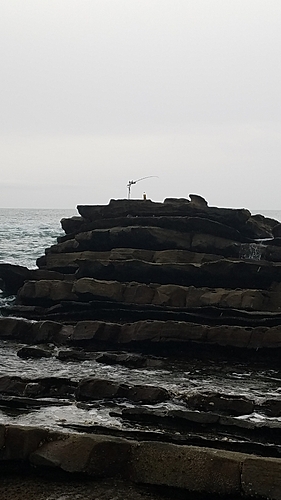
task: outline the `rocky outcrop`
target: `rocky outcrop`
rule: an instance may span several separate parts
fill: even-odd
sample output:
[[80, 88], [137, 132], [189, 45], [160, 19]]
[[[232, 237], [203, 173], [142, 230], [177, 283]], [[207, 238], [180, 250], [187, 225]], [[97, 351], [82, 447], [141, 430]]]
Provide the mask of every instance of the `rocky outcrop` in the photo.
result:
[[281, 282], [281, 263], [233, 261], [226, 259], [208, 262], [198, 263], [168, 263], [164, 262], [150, 263], [134, 259], [129, 259], [125, 261], [105, 261], [96, 259], [95, 261], [86, 259], [77, 261], [77, 266], [76, 278], [90, 277], [100, 280], [113, 280], [121, 282], [129, 281], [130, 282], [166, 284], [170, 284], [186, 286], [219, 288], [220, 287], [231, 289], [241, 288], [256, 289], [269, 289], [272, 284]]
[[73, 282], [63, 281], [27, 281], [18, 293], [18, 303], [26, 305], [35, 304], [40, 306], [57, 304], [62, 301], [66, 303], [74, 301], [87, 302], [91, 300], [107, 300], [127, 304], [168, 306], [182, 309], [206, 306], [214, 306], [224, 308], [235, 308], [244, 310], [263, 311], [269, 311], [280, 310], [281, 305], [279, 293], [252, 289], [238, 289], [234, 290], [219, 288], [205, 288], [187, 287], [169, 284], [165, 285], [137, 283], [138, 282], [125, 283], [117, 281], [106, 281], [89, 278], [81, 278]]
[[[152, 227], [189, 233], [198, 232], [230, 239], [237, 241], [248, 241], [248, 238], [243, 236], [239, 231], [232, 227], [206, 218], [194, 217], [164, 217], [166, 216], [158, 217], [154, 216], [152, 217], [125, 217], [100, 219], [88, 222], [83, 218], [80, 218], [80, 226], [78, 222], [79, 220], [76, 216], [71, 219], [62, 219], [62, 226], [67, 235], [73, 235], [80, 233], [87, 232], [93, 230], [109, 229], [113, 227]], [[69, 236], [60, 237], [61, 242], [69, 240]]]
[[220, 260], [221, 256], [213, 254], [208, 254], [177, 250], [155, 251], [124, 248], [117, 248], [107, 252], [95, 252], [89, 251], [69, 253], [63, 253], [49, 252], [44, 256], [40, 257], [37, 261], [38, 267], [44, 269], [53, 270], [70, 274], [77, 271], [82, 262], [87, 262], [89, 265], [93, 262], [115, 262], [135, 260], [145, 262], [169, 264], [196, 263], [201, 263]]
[[167, 198], [163, 203], [157, 203], [150, 200], [111, 200], [109, 204], [105, 206], [84, 206], [78, 205], [77, 209], [80, 215], [86, 219], [92, 221], [97, 219], [123, 217], [158, 216], [166, 216], [170, 217], [177, 216], [196, 216], [203, 217], [231, 226], [236, 227], [245, 223], [251, 215], [248, 210], [241, 209], [237, 210], [233, 209], [222, 209], [201, 204], [201, 206], [186, 199]]
[[48, 270], [35, 269], [30, 270], [25, 267], [16, 265], [0, 263], [0, 280], [2, 284], [2, 288], [6, 293], [11, 294], [16, 294], [23, 285], [25, 281], [30, 280], [45, 280], [54, 279], [63, 280], [64, 276], [60, 273]]
[[[250, 211], [210, 207], [199, 195], [190, 195], [190, 200], [167, 199], [163, 204], [146, 200], [112, 200], [107, 206], [78, 206], [81, 216], [61, 221], [66, 234], [37, 261], [39, 269], [32, 270], [4, 264], [0, 265], [0, 279], [7, 293], [17, 293], [16, 302], [3, 311], [8, 317], [0, 317], [0, 347], [8, 350], [20, 366], [30, 367], [24, 374], [3, 373], [0, 379], [0, 406], [20, 412], [26, 409], [40, 411], [40, 419], [46, 407], [59, 408], [64, 417], [54, 419], [56, 432], [36, 429], [33, 435], [24, 429], [7, 427], [3, 432], [0, 460], [24, 460], [36, 467], [48, 467], [95, 476], [121, 476], [132, 481], [184, 489], [204, 495], [262, 495], [274, 499], [281, 498], [279, 479], [280, 433], [279, 361], [281, 350], [281, 260], [280, 230], [277, 221], [260, 216], [251, 216]], [[51, 375], [46, 369], [53, 366]], [[20, 444], [17, 451], [14, 439]]]
[[[181, 321], [140, 321], [125, 324], [113, 322], [97, 321], [80, 321], [73, 325], [67, 325], [52, 321], [32, 321], [16, 318], [0, 318], [0, 339], [24, 342], [32, 345], [53, 343], [59, 346], [63, 344], [81, 346], [95, 347], [101, 344], [113, 348], [119, 345], [146, 345], [177, 344], [181, 345], [196, 342], [197, 345], [215, 345], [237, 347], [251, 350], [264, 349], [277, 349], [281, 347], [281, 324], [279, 316], [279, 325], [269, 327], [263, 326], [249, 327], [226, 325], [210, 325]], [[60, 359], [72, 359], [74, 355], [71, 351], [67, 354], [68, 350], [64, 356], [60, 355]], [[26, 351], [31, 357], [32, 351]], [[81, 352], [80, 359], [85, 359]], [[79, 355], [75, 354], [76, 359], [79, 359]]]
[[183, 445], [153, 441], [139, 441], [102, 435], [51, 432], [45, 429], [38, 429], [34, 427], [2, 426], [0, 430], [0, 461], [5, 462], [10, 461], [32, 465], [38, 470], [64, 471], [70, 473], [82, 473], [96, 479], [106, 477], [120, 478], [137, 483], [177, 488], [202, 495], [218, 495], [222, 497], [256, 497], [280, 500], [280, 459], [265, 457], [203, 447]]

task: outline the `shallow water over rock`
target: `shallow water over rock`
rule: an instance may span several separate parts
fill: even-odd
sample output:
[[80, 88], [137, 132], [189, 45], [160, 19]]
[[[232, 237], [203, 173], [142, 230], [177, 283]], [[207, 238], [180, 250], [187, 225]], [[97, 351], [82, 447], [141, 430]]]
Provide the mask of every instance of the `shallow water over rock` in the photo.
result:
[[[281, 373], [276, 369], [268, 369], [260, 363], [251, 365], [251, 370], [245, 363], [222, 360], [217, 361], [194, 359], [164, 359], [164, 367], [135, 369], [119, 365], [112, 366], [89, 359], [82, 361], [61, 361], [55, 357], [59, 348], [53, 348], [53, 358], [23, 359], [16, 355], [21, 346], [7, 341], [0, 341], [0, 355], [1, 359], [0, 376], [15, 376], [34, 381], [45, 378], [66, 379], [76, 382], [91, 377], [110, 380], [123, 384], [141, 384], [157, 386], [169, 390], [169, 400], [155, 404], [142, 404], [141, 407], [153, 412], [157, 410], [162, 414], [175, 410], [187, 410], [189, 398], [194, 394], [218, 394], [222, 397], [244, 398], [254, 402], [255, 408], [253, 412], [235, 417], [239, 420], [281, 426], [281, 413], [273, 418], [265, 414], [263, 405], [266, 400], [280, 400]], [[121, 417], [122, 410], [130, 408], [138, 408], [140, 404], [124, 399], [109, 398], [88, 402], [77, 402], [71, 395], [54, 399], [51, 405], [44, 405], [44, 398], [34, 399], [36, 405], [31, 401], [26, 404], [16, 400], [11, 402], [4, 399], [0, 402], [0, 423], [12, 422], [24, 425], [33, 425], [54, 428], [62, 427], [66, 429], [74, 425], [89, 427], [94, 426], [123, 430], [147, 430], [147, 425], [131, 423]], [[154, 432], [162, 433], [161, 429], [154, 428]], [[212, 405], [208, 409], [212, 411]]]

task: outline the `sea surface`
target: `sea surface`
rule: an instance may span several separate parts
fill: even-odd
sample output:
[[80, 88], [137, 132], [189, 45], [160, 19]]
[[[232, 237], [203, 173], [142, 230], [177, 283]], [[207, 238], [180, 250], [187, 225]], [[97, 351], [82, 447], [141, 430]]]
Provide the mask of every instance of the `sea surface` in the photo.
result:
[[74, 210], [68, 209], [0, 209], [0, 263], [8, 263], [20, 265], [30, 268], [36, 268], [36, 259], [44, 254], [44, 249], [56, 243], [58, 236], [64, 234], [61, 228], [60, 221], [62, 218], [71, 217], [79, 214]]
[[[0, 209], [0, 263], [9, 263], [28, 267], [29, 269], [36, 268], [36, 259], [45, 254], [45, 248], [49, 247], [57, 242], [57, 237], [64, 234], [60, 222], [62, 218], [72, 217], [74, 215], [79, 215], [74, 209]], [[0, 289], [0, 307], [12, 301], [14, 297], [6, 297]]]

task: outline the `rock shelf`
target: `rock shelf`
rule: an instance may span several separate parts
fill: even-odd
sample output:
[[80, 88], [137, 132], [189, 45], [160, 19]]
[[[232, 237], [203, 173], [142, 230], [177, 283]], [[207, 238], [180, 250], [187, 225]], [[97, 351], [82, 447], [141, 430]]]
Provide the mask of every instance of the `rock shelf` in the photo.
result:
[[1, 285], [7, 294], [16, 294], [15, 302], [2, 310], [0, 321], [0, 348], [4, 362], [0, 374], [0, 460], [10, 463], [20, 461], [39, 470], [49, 468], [96, 477], [117, 477], [129, 482], [187, 490], [197, 495], [219, 495], [226, 498], [252, 497], [281, 499], [281, 426], [280, 367], [281, 345], [281, 265], [280, 224], [276, 220], [251, 215], [249, 211], [210, 207], [203, 198], [192, 194], [189, 199], [168, 199], [161, 203], [144, 200], [113, 200], [106, 206], [78, 206], [79, 217], [61, 220], [65, 234], [37, 260], [38, 269], [31, 270], [18, 266], [0, 264]]
[[215, 450], [205, 447], [180, 445], [150, 441], [137, 441], [103, 435], [79, 434], [75, 433], [63, 434], [30, 427], [0, 426], [1, 444], [0, 456], [2, 461], [24, 461], [37, 468], [57, 469], [69, 473], [82, 473], [94, 478], [109, 478], [116, 477], [133, 482], [151, 485], [164, 485], [168, 487], [184, 489], [198, 493], [219, 495], [224, 498], [237, 495], [277, 498], [280, 487], [280, 459], [267, 458], [222, 450]]

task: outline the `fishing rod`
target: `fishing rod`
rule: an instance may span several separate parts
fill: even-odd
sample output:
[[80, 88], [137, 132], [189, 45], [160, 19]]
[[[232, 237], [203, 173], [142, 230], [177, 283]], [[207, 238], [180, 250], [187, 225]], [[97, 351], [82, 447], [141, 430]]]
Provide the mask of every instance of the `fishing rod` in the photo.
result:
[[150, 178], [155, 178], [157, 177], [158, 179], [158, 176], [145, 176], [147, 177], [140, 178], [134, 181], [135, 180], [132, 180], [128, 181], [127, 187], [128, 189], [128, 200], [130, 200], [131, 192], [131, 186], [143, 180]]

